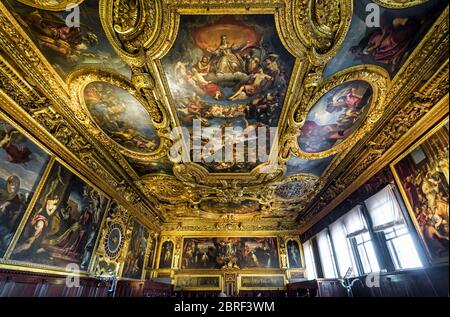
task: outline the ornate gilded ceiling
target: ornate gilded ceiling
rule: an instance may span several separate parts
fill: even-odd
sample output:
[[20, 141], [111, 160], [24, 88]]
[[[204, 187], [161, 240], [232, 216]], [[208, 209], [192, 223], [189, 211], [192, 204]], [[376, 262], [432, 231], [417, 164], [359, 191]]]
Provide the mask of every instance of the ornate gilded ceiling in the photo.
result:
[[[280, 228], [306, 225], [343, 192], [447, 92], [448, 8], [443, 1], [364, 0], [254, 1], [115, 0], [79, 0], [73, 10], [74, 1], [23, 1], [3, 0], [0, 6], [0, 24], [2, 55], [2, 72], [8, 74], [1, 87], [12, 100], [1, 108], [12, 116], [20, 117], [21, 124], [66, 147], [74, 157], [74, 164], [82, 166], [135, 208], [136, 212], [146, 221], [174, 229], [190, 223], [228, 224], [235, 228], [276, 224]], [[216, 160], [219, 152], [229, 160]], [[174, 137], [177, 128], [186, 133]], [[230, 138], [226, 129], [236, 129]], [[214, 140], [212, 132], [223, 133]], [[392, 131], [405, 125], [405, 131]], [[256, 152], [249, 144], [258, 144]], [[13, 85], [21, 92], [11, 92]]]

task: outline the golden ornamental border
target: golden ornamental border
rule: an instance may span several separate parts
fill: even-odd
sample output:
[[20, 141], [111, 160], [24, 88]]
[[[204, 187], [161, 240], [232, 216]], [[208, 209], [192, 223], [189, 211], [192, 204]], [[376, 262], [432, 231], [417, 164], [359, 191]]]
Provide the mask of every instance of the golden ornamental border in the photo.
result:
[[372, 0], [373, 2], [386, 8], [399, 9], [404, 9], [423, 4], [429, 1], [430, 0]]
[[[311, 63], [315, 65], [324, 65], [335, 56], [343, 44], [350, 28], [353, 15], [353, 0], [330, 0], [324, 1], [324, 8], [318, 8], [317, 1], [309, 0], [294, 0], [291, 4], [287, 6], [288, 16], [291, 16], [291, 22], [296, 33], [306, 47], [308, 47], [307, 52]], [[337, 27], [334, 31], [330, 26], [317, 21], [317, 14], [322, 13], [325, 8], [334, 12], [324, 12], [328, 19], [327, 23], [338, 23]], [[326, 47], [317, 47], [321, 40], [329, 43]], [[337, 13], [339, 17], [335, 16], [333, 21], [332, 13]], [[302, 12], [305, 16], [296, 16]], [[319, 52], [319, 50], [324, 50], [324, 52]]]
[[63, 0], [55, 1], [57, 2], [52, 4], [52, 2], [50, 1], [34, 0], [16, 0], [19, 2], [31, 7], [50, 11], [64, 11], [69, 8], [80, 5], [85, 0]]

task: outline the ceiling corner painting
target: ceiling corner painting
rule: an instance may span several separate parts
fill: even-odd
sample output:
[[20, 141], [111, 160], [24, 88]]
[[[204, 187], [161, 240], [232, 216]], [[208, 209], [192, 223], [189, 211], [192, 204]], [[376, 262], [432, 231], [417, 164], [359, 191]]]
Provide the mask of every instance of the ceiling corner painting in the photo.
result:
[[[194, 124], [197, 119], [202, 128], [208, 127], [223, 130], [228, 127], [242, 129], [264, 127], [277, 127], [295, 59], [287, 52], [278, 36], [273, 15], [182, 15], [177, 38], [173, 46], [161, 62], [163, 66], [180, 124], [192, 130]], [[231, 163], [211, 162], [203, 155], [201, 162], [211, 173], [228, 173], [233, 172], [248, 173], [261, 162]], [[232, 142], [241, 142], [238, 135]], [[218, 144], [216, 152], [222, 150]], [[202, 138], [202, 143], [209, 141]], [[245, 139], [243, 131], [241, 138]]]
[[368, 13], [366, 9], [368, 4], [372, 3], [372, 1], [366, 0], [353, 1], [354, 13], [349, 31], [345, 40], [340, 50], [337, 54], [328, 64], [324, 72], [324, 79], [342, 70], [356, 65], [369, 64], [376, 65], [384, 68], [393, 76], [397, 73], [416, 47], [447, 4], [447, 1], [435, 0], [431, 0], [423, 4], [409, 8], [399, 9], [391, 9], [380, 7], [380, 15], [379, 26], [371, 27], [366, 22]]
[[84, 101], [89, 112], [95, 123], [113, 140], [128, 151], [142, 153], [152, 153], [158, 149], [160, 142], [149, 114], [142, 104], [129, 92], [124, 89], [107, 82], [96, 81], [88, 84], [84, 89]]
[[372, 101], [373, 91], [371, 86], [368, 82], [360, 80], [354, 80], [340, 85], [332, 89], [319, 99], [309, 112], [303, 125], [302, 132], [298, 140], [301, 151], [307, 153], [318, 153], [327, 151], [346, 140], [354, 131], [360, 127], [370, 107]]
[[[4, 0], [20, 27], [24, 30], [60, 76], [65, 79], [70, 72], [78, 68], [87, 66], [92, 67], [108, 68], [127, 77], [131, 77], [131, 70], [116, 54], [107, 39], [102, 27], [99, 15], [98, 1], [94, 0], [76, 1], [26, 1]], [[69, 26], [66, 21], [72, 10], [65, 11], [68, 3], [72, 6], [79, 4], [79, 25]]]
[[294, 156], [292, 156], [286, 163], [286, 168], [285, 177], [291, 176], [297, 174], [302, 174], [306, 173], [314, 175], [318, 177], [321, 177], [330, 165], [335, 157], [335, 155], [333, 155], [320, 159], [312, 160], [308, 160]]

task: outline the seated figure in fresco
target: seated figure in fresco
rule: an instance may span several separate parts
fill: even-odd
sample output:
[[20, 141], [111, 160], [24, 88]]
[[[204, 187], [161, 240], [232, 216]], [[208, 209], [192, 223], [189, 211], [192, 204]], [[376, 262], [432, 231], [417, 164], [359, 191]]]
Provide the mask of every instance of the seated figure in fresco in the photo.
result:
[[362, 39], [358, 45], [351, 48], [350, 52], [356, 55], [356, 57], [364, 61], [367, 56], [370, 56], [375, 62], [387, 65], [391, 67], [392, 71], [396, 70], [400, 65], [404, 55], [410, 47], [412, 41], [417, 32], [419, 31], [421, 24], [419, 20], [415, 18], [403, 18], [399, 17], [388, 21], [384, 20], [381, 27], [375, 29]]
[[326, 111], [332, 113], [351, 110], [352, 111], [359, 108], [361, 104], [365, 90], [360, 87], [352, 87], [340, 92], [328, 100]]
[[17, 226], [20, 220], [20, 216], [24, 211], [25, 199], [22, 198], [19, 193], [20, 187], [20, 180], [17, 176], [13, 175], [7, 178], [6, 184], [5, 188], [0, 187], [0, 254], [5, 252], [14, 233], [13, 231]]
[[245, 73], [245, 64], [239, 52], [245, 49], [248, 43], [244, 43], [240, 45], [232, 45], [228, 43], [227, 35], [221, 35], [221, 42], [218, 48], [214, 49], [210, 49], [206, 50], [213, 56], [213, 63], [216, 74], [226, 74]]
[[203, 56], [196, 64], [193, 68], [194, 69], [196, 69], [199, 74], [203, 76], [209, 76], [211, 72], [211, 65], [208, 56]]

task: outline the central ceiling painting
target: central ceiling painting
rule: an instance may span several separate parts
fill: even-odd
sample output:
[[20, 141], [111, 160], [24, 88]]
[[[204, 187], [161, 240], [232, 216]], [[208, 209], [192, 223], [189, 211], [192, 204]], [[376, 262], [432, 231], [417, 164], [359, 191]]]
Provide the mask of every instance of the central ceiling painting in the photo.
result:
[[[177, 38], [173, 46], [162, 62], [180, 125], [187, 127], [192, 132], [195, 122], [203, 128], [210, 127], [223, 131], [227, 128], [242, 129], [242, 133], [237, 135], [231, 140], [225, 140], [214, 146], [215, 151], [221, 151], [228, 143], [235, 144], [248, 142], [245, 131], [252, 128], [257, 129], [263, 127], [274, 127], [278, 125], [291, 73], [295, 59], [287, 52], [278, 36], [273, 15], [194, 16], [186, 15], [181, 17], [180, 26]], [[201, 161], [208, 171], [214, 173], [247, 173], [262, 162], [258, 160], [241, 162], [237, 160], [230, 162], [213, 162], [203, 155]], [[202, 145], [210, 141], [202, 136]], [[266, 139], [269, 144], [271, 139], [267, 134]], [[246, 159], [249, 153], [245, 153]]]

